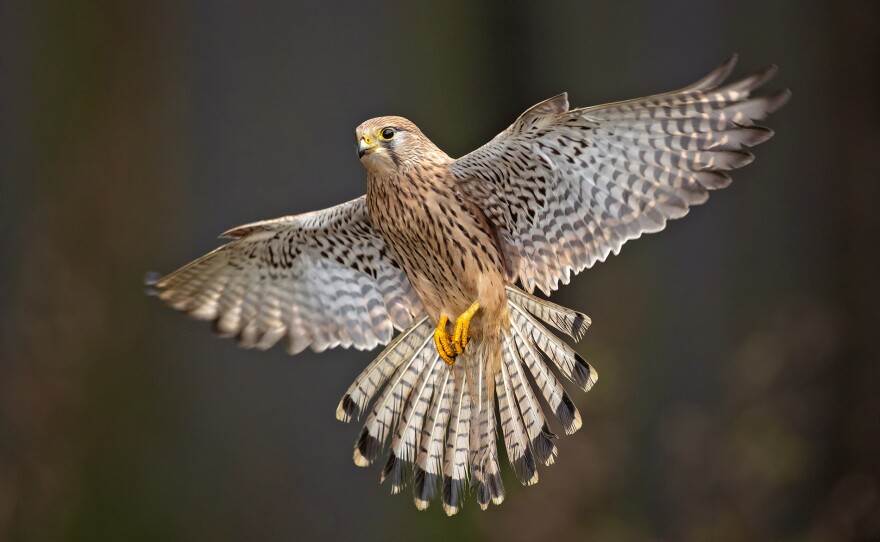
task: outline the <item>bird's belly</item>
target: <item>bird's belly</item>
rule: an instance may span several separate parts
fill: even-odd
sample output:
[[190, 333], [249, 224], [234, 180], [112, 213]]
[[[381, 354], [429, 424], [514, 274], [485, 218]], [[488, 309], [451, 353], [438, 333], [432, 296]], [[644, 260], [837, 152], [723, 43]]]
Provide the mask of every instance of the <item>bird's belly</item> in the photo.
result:
[[436, 319], [445, 314], [453, 318], [465, 311], [475, 300], [490, 310], [504, 298], [504, 275], [501, 255], [491, 234], [465, 209], [448, 207], [435, 213], [426, 213], [424, 205], [411, 210], [410, 219], [380, 225], [379, 229], [398, 257], [403, 268], [429, 314]]

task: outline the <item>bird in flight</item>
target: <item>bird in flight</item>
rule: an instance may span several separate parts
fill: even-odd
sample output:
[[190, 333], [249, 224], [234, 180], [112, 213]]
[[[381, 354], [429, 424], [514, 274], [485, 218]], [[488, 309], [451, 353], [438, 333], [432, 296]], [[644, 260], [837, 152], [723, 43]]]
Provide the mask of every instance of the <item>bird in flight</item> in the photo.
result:
[[517, 479], [526, 486], [538, 482], [537, 464], [552, 465], [557, 455], [556, 438], [547, 419], [555, 416], [566, 435], [581, 427], [581, 417], [560, 381], [560, 375], [587, 392], [598, 381], [595, 369], [547, 325], [579, 341], [591, 322], [588, 316], [532, 295], [536, 288], [546, 295], [643, 233], [656, 232], [707, 199], [709, 191], [730, 185], [729, 172], [753, 161], [747, 149], [771, 138], [773, 131], [753, 124], [785, 104], [791, 94], [786, 90], [761, 96], [751, 94], [777, 72], [774, 66], [732, 83], [724, 83], [737, 61], [735, 56], [708, 75], [682, 90], [599, 106], [571, 109], [564, 93], [529, 108], [491, 141], [458, 160], [446, 155], [409, 120], [393, 116], [370, 119], [356, 129], [358, 155], [367, 173], [367, 195], [328, 209], [235, 227], [223, 235], [232, 241], [162, 278], [147, 281], [152, 292], [167, 304], [198, 319], [209, 320], [218, 334], [235, 338], [242, 346], [266, 349], [283, 339], [290, 354], [339, 346], [366, 349], [387, 345], [348, 388], [336, 412], [338, 420], [366, 419], [354, 449], [354, 463], [367, 467], [389, 450], [381, 477], [396, 494], [411, 482], [416, 507], [423, 510], [439, 495], [447, 515], [458, 512], [471, 484], [482, 509], [505, 498], [496, 443], [500, 437]]

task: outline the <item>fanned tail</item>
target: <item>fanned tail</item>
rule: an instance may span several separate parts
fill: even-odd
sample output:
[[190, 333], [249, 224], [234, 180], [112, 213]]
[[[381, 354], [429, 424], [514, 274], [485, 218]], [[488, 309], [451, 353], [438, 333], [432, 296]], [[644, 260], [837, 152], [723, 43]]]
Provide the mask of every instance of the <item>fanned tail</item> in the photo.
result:
[[576, 431], [582, 424], [580, 415], [556, 375], [557, 371], [587, 392], [597, 381], [597, 372], [570, 346], [545, 327], [543, 322], [579, 340], [591, 322], [586, 315], [548, 302], [508, 285], [507, 290], [509, 326], [502, 327], [499, 336], [475, 337], [453, 366], [442, 362], [432, 342], [433, 325], [426, 316], [399, 335], [362, 373], [344, 395], [337, 410], [337, 418], [347, 422], [367, 411], [367, 405], [376, 397], [354, 449], [354, 461], [358, 466], [372, 465], [387, 444], [389, 455], [380, 479], [389, 481], [393, 493], [399, 493], [411, 479], [415, 505], [422, 511], [440, 494], [445, 512], [451, 516], [460, 510], [470, 484], [474, 487], [478, 504], [485, 510], [489, 503], [500, 504], [505, 497], [496, 442], [500, 436], [517, 479], [526, 486], [539, 481], [537, 464], [552, 465], [557, 457], [556, 436], [549, 426], [539, 395], [550, 408], [567, 435]]

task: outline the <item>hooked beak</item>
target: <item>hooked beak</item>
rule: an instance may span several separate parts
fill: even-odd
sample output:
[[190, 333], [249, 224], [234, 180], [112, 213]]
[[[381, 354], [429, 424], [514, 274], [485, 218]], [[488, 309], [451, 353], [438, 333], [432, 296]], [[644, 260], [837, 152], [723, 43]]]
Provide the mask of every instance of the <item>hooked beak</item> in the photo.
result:
[[374, 152], [377, 148], [379, 142], [367, 136], [364, 136], [360, 138], [358, 145], [358, 155], [360, 159], [365, 155]]

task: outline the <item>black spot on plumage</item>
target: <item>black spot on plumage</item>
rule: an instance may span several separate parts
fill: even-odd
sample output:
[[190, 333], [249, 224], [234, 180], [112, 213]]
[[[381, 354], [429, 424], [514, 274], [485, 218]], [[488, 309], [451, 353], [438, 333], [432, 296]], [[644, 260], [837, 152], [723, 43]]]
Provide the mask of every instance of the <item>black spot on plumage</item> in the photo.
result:
[[361, 433], [356, 443], [356, 447], [362, 456], [370, 463], [374, 461], [382, 449], [381, 442], [370, 434], [366, 428], [364, 428]]
[[360, 413], [360, 410], [358, 406], [354, 401], [348, 393], [343, 398], [341, 403], [343, 411], [345, 414], [345, 421], [355, 418], [359, 417]]
[[530, 449], [526, 449], [522, 457], [521, 457], [511, 462], [515, 473], [519, 481], [525, 485], [531, 481], [535, 475], [536, 471], [536, 466], [535, 459]]
[[276, 266], [274, 248], [272, 244], [267, 244], [267, 258], [265, 258], [266, 263], [273, 267]]
[[465, 492], [465, 485], [463, 480], [458, 479], [454, 479], [448, 476], [443, 477], [442, 497], [444, 504], [455, 509], [460, 508]]
[[548, 438], [554, 440], [558, 438], [558, 436], [554, 433], [552, 431], [546, 421], [545, 421], [542, 427], [542, 434], [546, 435]]
[[492, 499], [497, 499], [503, 497], [504, 493], [504, 489], [500, 474], [496, 473], [491, 473], [486, 476], [487, 483], [488, 489]]
[[582, 315], [578, 314], [573, 319], [571, 327], [571, 334], [576, 340], [580, 340], [586, 331], [588, 327], [586, 318]]
[[393, 493], [397, 493], [406, 483], [408, 477], [412, 471], [412, 464], [399, 458], [392, 452], [389, 456], [388, 460], [381, 474], [381, 483], [387, 479], [390, 480]]
[[569, 433], [573, 432], [575, 428], [574, 422], [576, 409], [573, 403], [567, 393], [563, 393], [561, 402], [556, 406], [556, 414], [568, 434]]
[[557, 438], [555, 434], [550, 431], [549, 427], [545, 422], [540, 434], [531, 441], [531, 447], [535, 457], [538, 461], [546, 465], [551, 461], [555, 454], [555, 445], [552, 441]]
[[487, 484], [482, 483], [478, 483], [476, 493], [477, 502], [481, 507], [485, 508], [488, 504], [491, 498], [490, 491]]
[[438, 476], [432, 473], [428, 473], [416, 465], [413, 486], [414, 497], [422, 501], [429, 502], [433, 500], [436, 495]]
[[575, 353], [575, 361], [573, 373], [573, 379], [581, 388], [587, 391], [592, 384], [592, 371], [589, 365], [579, 354]]

